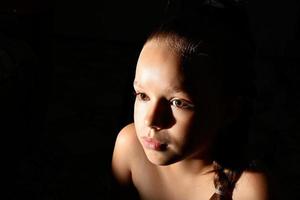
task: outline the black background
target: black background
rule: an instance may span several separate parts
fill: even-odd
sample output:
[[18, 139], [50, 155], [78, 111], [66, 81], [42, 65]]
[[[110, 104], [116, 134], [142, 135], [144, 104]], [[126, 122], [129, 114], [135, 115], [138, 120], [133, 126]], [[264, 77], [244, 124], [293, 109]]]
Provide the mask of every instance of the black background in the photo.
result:
[[[120, 1], [107, 0], [95, 2], [91, 0], [77, 1], [62, 0], [57, 2], [32, 0], [15, 1], [1, 0], [0, 5], [0, 32], [1, 130], [3, 153], [3, 181], [8, 187], [3, 195], [8, 195], [7, 199], [106, 199], [110, 181], [108, 173], [114, 140], [120, 128], [132, 120], [132, 83], [136, 61], [145, 35], [158, 20], [163, 16], [166, 0], [138, 1]], [[299, 1], [249, 1], [247, 8], [251, 27], [257, 48], [255, 63], [257, 78], [258, 98], [256, 104], [256, 117], [251, 127], [251, 147], [256, 155], [264, 160], [267, 168], [273, 179], [274, 188], [273, 192], [278, 199], [300, 199], [299, 168], [299, 123], [297, 122], [299, 110], [299, 94], [297, 86], [299, 82], [300, 18]]]

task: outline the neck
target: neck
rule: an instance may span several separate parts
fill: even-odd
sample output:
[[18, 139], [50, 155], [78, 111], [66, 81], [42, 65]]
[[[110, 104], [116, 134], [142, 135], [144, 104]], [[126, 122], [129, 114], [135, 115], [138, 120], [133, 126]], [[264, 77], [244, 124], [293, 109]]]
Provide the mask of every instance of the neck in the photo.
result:
[[208, 142], [207, 141], [206, 145], [196, 151], [192, 154], [188, 156], [184, 159], [174, 163], [166, 166], [162, 166], [163, 170], [167, 172], [166, 173], [170, 174], [174, 176], [179, 176], [183, 175], [183, 177], [184, 177], [188, 176], [193, 177], [201, 175], [211, 174], [214, 170], [213, 157], [212, 152], [213, 152], [211, 148], [213, 146]]
[[214, 170], [213, 165], [213, 161], [208, 159], [204, 159], [188, 158], [186, 159], [167, 166], [164, 166], [162, 167], [164, 171], [166, 171], [174, 176], [179, 176], [184, 175], [185, 177], [188, 176], [194, 176], [205, 175], [213, 171]]

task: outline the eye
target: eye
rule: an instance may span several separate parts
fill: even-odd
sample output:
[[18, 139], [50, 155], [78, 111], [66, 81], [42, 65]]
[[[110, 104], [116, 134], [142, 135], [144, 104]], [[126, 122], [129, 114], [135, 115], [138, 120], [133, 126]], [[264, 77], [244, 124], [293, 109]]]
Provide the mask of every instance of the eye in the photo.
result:
[[194, 106], [193, 104], [184, 100], [175, 98], [176, 99], [172, 99], [171, 102], [172, 105], [178, 108], [189, 109], [193, 108]]
[[135, 95], [138, 100], [144, 101], [148, 101], [149, 99], [149, 97], [144, 93], [139, 92], [135, 92]]

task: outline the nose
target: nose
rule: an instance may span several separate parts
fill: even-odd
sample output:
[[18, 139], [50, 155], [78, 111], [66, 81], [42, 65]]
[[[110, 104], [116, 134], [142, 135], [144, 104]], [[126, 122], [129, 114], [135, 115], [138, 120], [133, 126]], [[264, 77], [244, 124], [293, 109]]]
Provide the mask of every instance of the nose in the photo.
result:
[[173, 124], [174, 122], [175, 121], [173, 116], [172, 115], [172, 111], [168, 102], [162, 100], [160, 101], [154, 102], [151, 104], [149, 106], [146, 112], [145, 119], [144, 118], [145, 125], [153, 129], [158, 130], [162, 129], [167, 128]]

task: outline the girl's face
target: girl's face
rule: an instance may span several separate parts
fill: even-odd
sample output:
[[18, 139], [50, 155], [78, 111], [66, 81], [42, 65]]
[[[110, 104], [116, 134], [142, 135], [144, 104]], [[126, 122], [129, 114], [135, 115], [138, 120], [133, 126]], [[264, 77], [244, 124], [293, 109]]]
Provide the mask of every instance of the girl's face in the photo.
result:
[[186, 83], [196, 83], [197, 80], [186, 80], [182, 70], [182, 59], [165, 44], [156, 40], [152, 40], [146, 43], [140, 54], [137, 65], [134, 86], [136, 97], [134, 109], [134, 120], [137, 136], [142, 146], [149, 161], [157, 165], [166, 165], [195, 156], [200, 157], [206, 156], [212, 140], [218, 119], [216, 101], [207, 92], [191, 91]]

